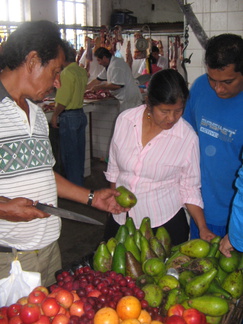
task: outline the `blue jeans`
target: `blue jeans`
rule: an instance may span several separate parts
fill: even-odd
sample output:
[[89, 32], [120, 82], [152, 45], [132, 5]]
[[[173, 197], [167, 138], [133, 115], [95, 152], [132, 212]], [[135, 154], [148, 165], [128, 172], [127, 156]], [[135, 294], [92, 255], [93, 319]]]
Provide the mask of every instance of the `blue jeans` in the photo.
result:
[[60, 144], [61, 158], [65, 175], [68, 180], [78, 185], [83, 186], [84, 180], [84, 174], [85, 152], [85, 129], [87, 125], [87, 117], [82, 108], [77, 110], [66, 110], [60, 115], [59, 126]]

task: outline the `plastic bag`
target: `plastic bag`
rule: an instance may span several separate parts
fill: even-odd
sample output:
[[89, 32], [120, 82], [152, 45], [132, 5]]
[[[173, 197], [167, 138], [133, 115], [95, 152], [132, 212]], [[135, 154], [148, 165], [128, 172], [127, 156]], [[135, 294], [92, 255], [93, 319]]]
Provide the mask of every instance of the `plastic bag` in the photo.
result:
[[8, 306], [16, 302], [20, 298], [24, 296], [28, 296], [31, 291], [36, 287], [41, 285], [41, 274], [38, 272], [31, 272], [23, 271], [20, 263], [18, 260], [14, 260], [11, 265], [10, 276], [6, 278], [0, 279], [0, 307], [4, 306]]

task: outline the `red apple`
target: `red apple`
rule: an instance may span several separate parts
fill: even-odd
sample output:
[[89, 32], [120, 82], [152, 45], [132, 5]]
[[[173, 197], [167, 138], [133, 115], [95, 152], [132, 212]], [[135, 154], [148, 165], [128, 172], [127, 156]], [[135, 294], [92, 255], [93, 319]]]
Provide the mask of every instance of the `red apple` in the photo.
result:
[[33, 291], [41, 291], [47, 296], [49, 293], [48, 289], [46, 287], [42, 286], [38, 286], [36, 287], [35, 287]]
[[62, 314], [58, 314], [53, 318], [52, 323], [53, 324], [68, 324], [69, 322], [69, 317], [65, 316], [67, 315]]
[[86, 295], [89, 297], [98, 297], [102, 294], [101, 293], [99, 290], [95, 289], [91, 291]]
[[50, 324], [51, 323], [51, 319], [47, 316], [45, 315], [41, 315], [38, 321], [37, 321], [32, 324]]
[[58, 291], [55, 298], [57, 298], [56, 299], [60, 305], [67, 309], [68, 308], [72, 305], [74, 298], [73, 294], [69, 291], [64, 289], [62, 289]]
[[35, 304], [27, 303], [21, 307], [20, 313], [20, 317], [23, 323], [26, 324], [36, 322], [40, 317], [41, 313], [39, 305]]
[[6, 315], [0, 314], [0, 324], [8, 324], [8, 319]]
[[8, 323], [11, 324], [23, 324], [23, 322], [20, 317], [20, 315], [16, 315], [10, 318]]
[[166, 323], [167, 324], [186, 324], [185, 320], [180, 316], [176, 315], [172, 315], [172, 316], [167, 318]]
[[44, 315], [51, 317], [55, 316], [59, 311], [60, 309], [60, 305], [54, 297], [47, 297], [41, 304], [41, 308], [43, 312]]
[[81, 317], [84, 313], [84, 303], [80, 300], [78, 300], [74, 302], [73, 303], [70, 308], [69, 311], [71, 316], [74, 315]]
[[202, 313], [196, 309], [192, 308], [189, 308], [184, 311], [182, 316], [187, 324], [195, 324], [202, 323]]
[[8, 306], [7, 313], [8, 318], [11, 318], [15, 316], [20, 314], [20, 312], [22, 305], [20, 304], [14, 303], [16, 304], [10, 304], [12, 305]]
[[170, 317], [173, 315], [183, 316], [182, 315], [185, 309], [181, 304], [176, 304], [172, 306], [171, 306], [168, 311], [167, 316]]
[[7, 317], [8, 306], [2, 306], [0, 309], [0, 314], [2, 315], [6, 315]]
[[17, 304], [18, 303], [22, 305], [24, 305], [28, 303], [28, 297], [26, 296], [24, 296], [20, 298], [17, 300]]
[[43, 291], [39, 290], [33, 290], [28, 296], [28, 302], [31, 303], [40, 304], [47, 296]]

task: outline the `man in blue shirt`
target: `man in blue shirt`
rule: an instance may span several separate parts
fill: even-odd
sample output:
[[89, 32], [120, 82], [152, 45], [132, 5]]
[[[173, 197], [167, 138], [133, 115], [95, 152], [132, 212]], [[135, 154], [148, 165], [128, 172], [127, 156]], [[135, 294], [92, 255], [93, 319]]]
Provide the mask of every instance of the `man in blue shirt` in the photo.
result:
[[[242, 125], [243, 115], [243, 38], [233, 34], [223, 34], [212, 38], [207, 42], [205, 57], [205, 61], [207, 73], [199, 77], [192, 86], [190, 92], [190, 96], [183, 116], [193, 127], [199, 136], [200, 152], [200, 165], [201, 171], [202, 193], [205, 217], [208, 228], [217, 235], [223, 237], [226, 233], [233, 198], [235, 193], [234, 180], [241, 165], [241, 157], [243, 138], [243, 129]], [[196, 225], [191, 218], [191, 238], [197, 238], [199, 235]]]

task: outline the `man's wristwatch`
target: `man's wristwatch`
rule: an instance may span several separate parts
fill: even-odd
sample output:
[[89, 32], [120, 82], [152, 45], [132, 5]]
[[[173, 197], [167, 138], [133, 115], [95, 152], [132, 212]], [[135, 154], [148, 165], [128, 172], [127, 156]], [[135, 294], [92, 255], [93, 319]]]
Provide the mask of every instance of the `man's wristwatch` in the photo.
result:
[[90, 190], [90, 192], [88, 196], [88, 200], [87, 205], [91, 206], [92, 204], [92, 203], [94, 196], [94, 190]]

